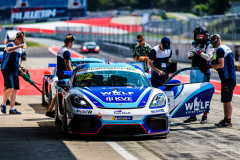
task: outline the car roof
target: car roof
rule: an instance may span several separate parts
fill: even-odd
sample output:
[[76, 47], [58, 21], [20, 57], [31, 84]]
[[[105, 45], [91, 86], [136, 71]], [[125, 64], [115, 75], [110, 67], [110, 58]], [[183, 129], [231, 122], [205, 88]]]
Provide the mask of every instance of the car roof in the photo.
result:
[[85, 59], [77, 58], [71, 58], [71, 62], [80, 62], [84, 61], [82, 62], [87, 61], [92, 62], [97, 61], [105, 63], [106, 61], [102, 59], [96, 58], [83, 58]]
[[85, 45], [89, 44], [96, 45], [96, 42], [85, 42], [84, 45]]
[[125, 63], [112, 63], [108, 64], [96, 63], [87, 63], [89, 64], [80, 65], [79, 64], [78, 69], [82, 69], [93, 68], [106, 68], [115, 67], [119, 67], [119, 69], [127, 68], [131, 68], [132, 70], [132, 68], [136, 69], [140, 69], [132, 65]]

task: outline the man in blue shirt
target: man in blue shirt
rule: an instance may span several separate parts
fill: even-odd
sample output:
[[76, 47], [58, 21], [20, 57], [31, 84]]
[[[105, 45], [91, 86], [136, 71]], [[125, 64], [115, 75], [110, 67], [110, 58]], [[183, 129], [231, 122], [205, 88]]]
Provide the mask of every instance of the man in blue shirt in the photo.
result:
[[217, 48], [216, 53], [216, 59], [218, 63], [216, 64], [208, 65], [205, 67], [209, 68], [213, 68], [217, 70], [220, 78], [221, 80], [221, 102], [223, 103], [224, 111], [224, 119], [220, 121], [221, 122], [215, 124], [215, 126], [220, 127], [232, 127], [231, 119], [233, 106], [232, 105], [232, 101], [233, 91], [236, 85], [236, 75], [235, 68], [234, 64], [235, 62], [232, 51], [229, 47], [223, 44], [222, 44], [220, 35], [216, 34], [215, 34], [210, 37], [211, 43], [214, 48]]
[[164, 73], [161, 69], [161, 64], [165, 62], [171, 62], [172, 50], [170, 46], [170, 39], [167, 37], [163, 37], [159, 45], [153, 47], [150, 52], [148, 62], [148, 66], [153, 70], [151, 79], [151, 83], [153, 87], [157, 88], [161, 86], [168, 78], [168, 74]]
[[24, 43], [25, 39], [25, 34], [22, 32], [18, 32], [16, 35], [16, 39], [12, 42], [8, 44], [7, 45], [3, 55], [3, 57], [1, 69], [4, 79], [4, 87], [6, 87], [6, 89], [4, 93], [3, 102], [1, 105], [1, 111], [2, 113], [6, 113], [6, 103], [8, 98], [10, 97], [10, 107], [9, 114], [21, 114], [21, 112], [19, 112], [14, 108], [16, 97], [17, 90], [19, 89], [19, 80], [18, 75], [19, 67], [23, 68], [24, 72], [25, 71], [27, 70], [21, 66], [20, 62], [20, 58], [22, 53], [22, 49], [28, 47], [25, 45], [21, 45]]
[[[64, 41], [65, 45], [59, 49], [57, 56], [57, 72], [58, 80], [62, 80], [64, 77], [64, 70], [67, 70], [72, 71], [71, 62], [71, 54], [69, 50], [72, 46], [74, 44], [75, 38], [76, 37], [71, 34], [68, 34], [65, 39]], [[54, 113], [53, 110], [55, 106], [56, 102], [56, 95], [52, 100], [52, 101], [48, 110], [46, 113], [46, 116], [53, 117], [54, 117]]]

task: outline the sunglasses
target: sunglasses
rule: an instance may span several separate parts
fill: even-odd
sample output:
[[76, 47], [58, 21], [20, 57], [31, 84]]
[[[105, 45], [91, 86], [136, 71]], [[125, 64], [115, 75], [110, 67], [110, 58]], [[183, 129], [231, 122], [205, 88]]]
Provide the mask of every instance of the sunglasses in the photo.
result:
[[135, 40], [138, 42], [142, 42], [144, 40]]

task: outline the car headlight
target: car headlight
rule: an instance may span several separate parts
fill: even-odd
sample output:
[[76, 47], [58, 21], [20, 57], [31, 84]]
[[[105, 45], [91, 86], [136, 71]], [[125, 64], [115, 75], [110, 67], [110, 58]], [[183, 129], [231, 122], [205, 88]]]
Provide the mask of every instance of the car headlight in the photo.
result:
[[70, 99], [71, 101], [72, 106], [75, 107], [88, 108], [92, 108], [90, 104], [81, 96], [77, 95], [71, 95]]
[[150, 105], [150, 108], [157, 108], [164, 107], [166, 104], [166, 98], [164, 94], [160, 93], [161, 94], [157, 94], [153, 99]]
[[94, 48], [98, 50], [99, 48], [99, 46], [97, 46]]
[[84, 46], [83, 49], [84, 50], [88, 49]]

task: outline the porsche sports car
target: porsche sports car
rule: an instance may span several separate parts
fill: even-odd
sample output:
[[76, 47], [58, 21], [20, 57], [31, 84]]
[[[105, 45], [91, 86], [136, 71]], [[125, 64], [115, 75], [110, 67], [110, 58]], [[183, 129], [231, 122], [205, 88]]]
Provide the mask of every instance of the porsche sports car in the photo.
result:
[[[57, 68], [56, 64], [49, 64], [48, 69], [48, 70], [44, 72], [43, 82], [42, 91], [43, 91], [42, 98], [42, 104], [45, 105], [50, 105], [53, 97], [54, 97], [56, 93], [55, 84], [57, 80], [58, 82], [58, 78], [56, 75]], [[85, 57], [84, 59], [78, 58], [73, 58], [71, 59], [73, 70], [77, 65], [81, 64], [92, 63], [106, 63], [106, 60], [102, 59], [89, 57], [87, 58]]]
[[93, 52], [98, 53], [100, 52], [100, 47], [95, 43], [97, 42], [86, 42], [82, 44], [80, 48], [80, 53], [95, 53]]
[[[73, 71], [64, 73], [67, 75], [72, 75], [69, 80], [65, 79], [57, 82], [57, 98], [55, 116], [55, 124], [62, 124], [62, 130], [65, 135], [69, 133], [75, 134], [94, 135], [128, 135], [133, 136], [152, 135], [165, 135], [169, 133], [169, 128], [170, 118], [189, 116], [203, 113], [205, 109], [210, 103], [214, 90], [212, 83], [205, 82], [205, 75], [197, 68], [188, 68], [180, 70], [173, 74], [165, 83], [163, 87], [157, 88], [153, 88], [144, 73], [139, 67], [124, 63], [100, 64], [93, 64], [80, 65]], [[173, 79], [174, 77], [180, 80]]]

